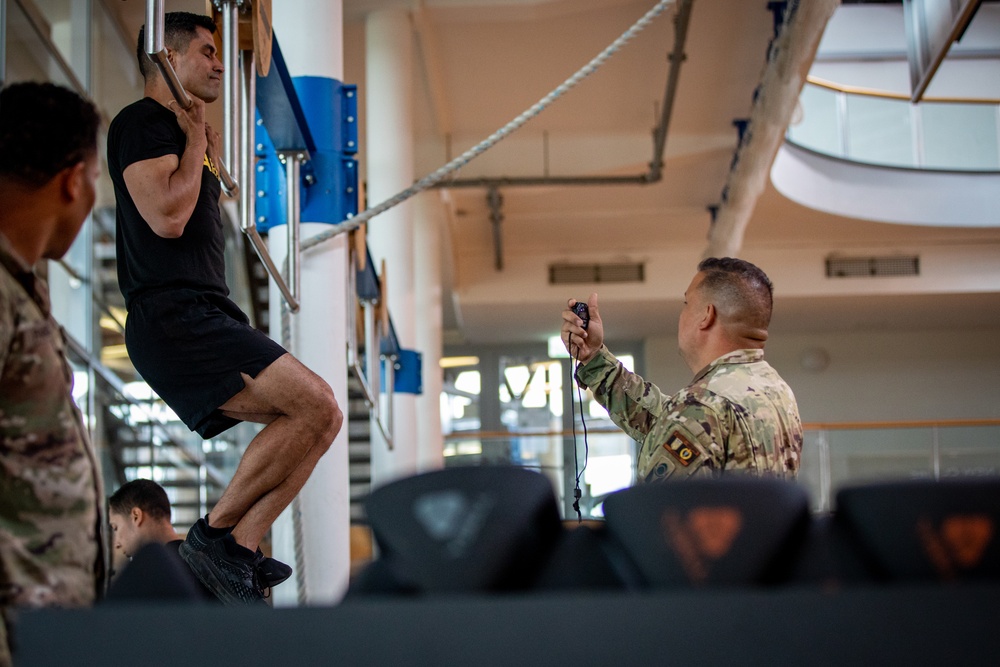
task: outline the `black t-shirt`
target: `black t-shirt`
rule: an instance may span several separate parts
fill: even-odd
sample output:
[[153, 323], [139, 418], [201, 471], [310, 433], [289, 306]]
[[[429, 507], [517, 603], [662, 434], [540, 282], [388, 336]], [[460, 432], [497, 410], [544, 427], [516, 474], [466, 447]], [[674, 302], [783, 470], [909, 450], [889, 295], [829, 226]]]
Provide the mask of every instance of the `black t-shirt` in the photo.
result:
[[225, 277], [225, 243], [219, 205], [220, 185], [206, 158], [198, 201], [182, 235], [174, 240], [157, 236], [139, 213], [124, 181], [123, 172], [130, 164], [171, 154], [181, 157], [187, 140], [172, 111], [150, 98], [144, 98], [124, 108], [110, 125], [108, 139], [108, 163], [117, 201], [116, 226], [117, 265], [119, 284], [128, 308], [141, 294], [180, 288], [229, 295]]

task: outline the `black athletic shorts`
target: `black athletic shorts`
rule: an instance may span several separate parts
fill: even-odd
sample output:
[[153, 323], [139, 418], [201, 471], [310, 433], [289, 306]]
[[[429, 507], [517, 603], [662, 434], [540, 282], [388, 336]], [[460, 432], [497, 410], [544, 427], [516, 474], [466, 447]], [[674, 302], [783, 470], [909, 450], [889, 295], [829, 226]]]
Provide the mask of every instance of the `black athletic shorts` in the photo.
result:
[[209, 439], [240, 422], [224, 415], [217, 409], [245, 387], [241, 372], [253, 377], [287, 352], [284, 348], [264, 334], [250, 326], [247, 316], [230, 300], [222, 295], [183, 289], [141, 295], [132, 302], [126, 322], [125, 340], [131, 361], [142, 377], [190, 429]]

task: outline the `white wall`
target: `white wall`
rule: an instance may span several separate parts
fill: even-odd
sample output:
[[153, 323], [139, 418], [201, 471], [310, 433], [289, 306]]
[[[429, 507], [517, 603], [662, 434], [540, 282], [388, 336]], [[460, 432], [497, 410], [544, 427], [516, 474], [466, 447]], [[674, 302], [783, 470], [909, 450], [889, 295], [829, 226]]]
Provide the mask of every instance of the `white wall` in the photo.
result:
[[[766, 357], [795, 391], [803, 422], [902, 421], [1000, 418], [1000, 345], [1000, 329], [881, 332], [854, 332], [830, 334], [790, 334], [773, 337], [767, 344]], [[676, 352], [676, 335], [646, 339], [646, 378], [670, 393], [690, 381], [690, 374]], [[827, 368], [820, 372], [808, 372], [800, 365], [803, 354], [815, 348], [825, 350], [830, 360]]]

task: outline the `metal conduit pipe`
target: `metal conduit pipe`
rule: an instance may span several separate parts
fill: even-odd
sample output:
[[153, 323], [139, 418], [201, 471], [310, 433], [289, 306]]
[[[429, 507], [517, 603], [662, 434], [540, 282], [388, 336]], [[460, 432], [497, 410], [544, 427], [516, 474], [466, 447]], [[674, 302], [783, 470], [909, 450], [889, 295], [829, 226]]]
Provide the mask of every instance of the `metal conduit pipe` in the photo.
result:
[[686, 57], [684, 51], [691, 11], [694, 0], [678, 0], [675, 21], [675, 39], [673, 49], [669, 56], [670, 65], [665, 90], [660, 121], [653, 131], [654, 149], [649, 171], [638, 175], [578, 176], [551, 176], [454, 179], [440, 182], [431, 187], [440, 188], [486, 188], [520, 186], [590, 186], [613, 185], [645, 185], [662, 181], [665, 147], [681, 66]]
[[498, 188], [506, 186], [542, 186], [565, 185], [628, 185], [645, 184], [650, 182], [648, 173], [639, 175], [599, 176], [582, 176], [578, 177], [568, 176], [509, 177], [455, 179], [450, 181], [443, 181], [432, 186], [436, 188]]
[[649, 172], [650, 182], [656, 182], [662, 179], [663, 162], [666, 140], [678, 83], [681, 64], [686, 58], [684, 51], [693, 0], [681, 0], [678, 6], [678, 12], [675, 18], [675, 40], [673, 50], [669, 56], [670, 68], [662, 107], [660, 123], [654, 130], [654, 153]]
[[[504, 126], [442, 167], [417, 181], [411, 186], [379, 204], [342, 221], [327, 231], [312, 236], [301, 244], [303, 251], [313, 248], [338, 235], [355, 229], [372, 218], [412, 197], [416, 194], [431, 187], [446, 187], [450, 184], [441, 184], [444, 178], [480, 155], [542, 112], [546, 107], [575, 86], [600, 67], [632, 38], [646, 27], [670, 5], [676, 4], [677, 0], [660, 0], [629, 28], [583, 67], [541, 99]], [[481, 181], [476, 180], [471, 186], [478, 187]], [[644, 174], [640, 183], [649, 182]], [[680, 0], [686, 4], [692, 0]]]

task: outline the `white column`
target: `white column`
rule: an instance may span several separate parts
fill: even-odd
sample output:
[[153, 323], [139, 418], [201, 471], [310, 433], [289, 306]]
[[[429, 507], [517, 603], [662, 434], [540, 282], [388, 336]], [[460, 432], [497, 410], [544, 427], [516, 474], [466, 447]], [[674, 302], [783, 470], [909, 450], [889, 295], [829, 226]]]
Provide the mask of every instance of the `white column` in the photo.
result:
[[[304, 547], [306, 592], [309, 605], [329, 604], [339, 601], [346, 589], [350, 572], [348, 454], [346, 333], [347, 313], [354, 300], [347, 292], [348, 249], [345, 236], [340, 236], [304, 254], [301, 261], [301, 309], [294, 319], [293, 354], [330, 384], [345, 416], [344, 426], [329, 451], [320, 461], [299, 496]], [[341, 0], [310, 0], [301, 2], [276, 2], [272, 4], [274, 29], [291, 76], [317, 76], [341, 80], [343, 76], [343, 21]], [[272, 532], [275, 556], [288, 563], [295, 563], [291, 507], [278, 519]], [[285, 228], [281, 225], [270, 232], [270, 249], [277, 265], [282, 266], [287, 247]], [[273, 284], [270, 292], [271, 330], [277, 340], [281, 335], [281, 297]], [[273, 590], [275, 606], [296, 605], [296, 588], [290, 582]], [[329, 229], [329, 223], [304, 220], [300, 232], [302, 241]]]
[[417, 465], [420, 472], [443, 468], [443, 439], [441, 423], [440, 402], [443, 380], [440, 365], [443, 342], [441, 266], [442, 239], [441, 228], [444, 212], [438, 191], [423, 192], [415, 198], [416, 220], [414, 246], [415, 255], [420, 261], [415, 271], [416, 309], [419, 314], [416, 333], [417, 349], [423, 353], [423, 393], [416, 398], [417, 425]]
[[[408, 10], [396, 8], [373, 12], [366, 18], [366, 131], [367, 196], [370, 205], [376, 205], [414, 183], [414, 138], [411, 113], [413, 103], [413, 45], [412, 30]], [[410, 200], [374, 218], [368, 227], [370, 249], [378, 267], [385, 258], [388, 277], [388, 307], [402, 348], [417, 349], [415, 288], [413, 204]], [[393, 405], [394, 450], [389, 450], [373, 433], [371, 459], [373, 488], [417, 472], [417, 440], [416, 395], [397, 393]]]

